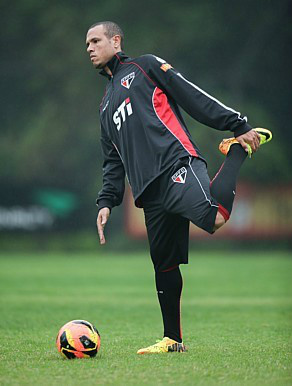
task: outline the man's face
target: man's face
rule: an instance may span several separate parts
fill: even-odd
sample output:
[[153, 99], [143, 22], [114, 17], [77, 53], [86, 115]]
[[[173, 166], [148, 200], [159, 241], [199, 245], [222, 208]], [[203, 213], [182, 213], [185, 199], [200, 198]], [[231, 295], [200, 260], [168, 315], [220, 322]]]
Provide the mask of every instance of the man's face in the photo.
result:
[[95, 68], [103, 68], [106, 64], [114, 55], [117, 51], [115, 37], [109, 39], [105, 34], [105, 30], [103, 25], [99, 25], [90, 29], [89, 28], [86, 38], [87, 52], [89, 53], [91, 61]]

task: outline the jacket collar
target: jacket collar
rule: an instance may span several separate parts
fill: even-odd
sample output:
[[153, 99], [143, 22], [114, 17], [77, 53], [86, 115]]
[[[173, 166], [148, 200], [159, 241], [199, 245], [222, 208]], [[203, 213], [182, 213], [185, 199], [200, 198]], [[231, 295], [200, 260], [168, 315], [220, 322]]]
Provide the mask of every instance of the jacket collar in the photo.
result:
[[[109, 68], [113, 75], [114, 76], [124, 61], [129, 58], [126, 54], [121, 51], [121, 52], [116, 53], [109, 62], [107, 62], [106, 66]], [[103, 67], [103, 69], [98, 73], [108, 78], [109, 79], [113, 78], [108, 74], [106, 72]]]

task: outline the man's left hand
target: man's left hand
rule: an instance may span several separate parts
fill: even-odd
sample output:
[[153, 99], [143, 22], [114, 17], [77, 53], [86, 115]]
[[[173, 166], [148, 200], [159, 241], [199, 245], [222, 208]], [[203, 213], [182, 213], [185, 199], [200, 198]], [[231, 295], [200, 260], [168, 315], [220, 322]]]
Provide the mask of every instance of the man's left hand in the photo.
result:
[[248, 144], [250, 145], [253, 152], [253, 153], [256, 152], [260, 145], [260, 137], [258, 133], [253, 129], [249, 131], [235, 138], [248, 153], [248, 149], [246, 144]]

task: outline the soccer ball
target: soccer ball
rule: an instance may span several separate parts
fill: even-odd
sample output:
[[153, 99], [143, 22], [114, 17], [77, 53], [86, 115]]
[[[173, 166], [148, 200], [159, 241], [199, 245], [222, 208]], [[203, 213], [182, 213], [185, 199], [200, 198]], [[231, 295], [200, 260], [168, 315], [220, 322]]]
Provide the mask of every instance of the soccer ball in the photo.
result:
[[98, 330], [90, 322], [83, 320], [74, 320], [65, 324], [59, 331], [56, 341], [57, 349], [62, 355], [68, 359], [81, 358], [95, 357], [100, 347], [100, 336]]

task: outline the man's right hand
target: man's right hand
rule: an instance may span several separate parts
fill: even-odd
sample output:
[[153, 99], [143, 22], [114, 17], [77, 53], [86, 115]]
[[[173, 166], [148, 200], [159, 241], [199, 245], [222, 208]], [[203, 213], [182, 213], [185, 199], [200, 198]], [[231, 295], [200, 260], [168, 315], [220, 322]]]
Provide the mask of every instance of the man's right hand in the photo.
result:
[[248, 148], [246, 144], [249, 144], [251, 147], [253, 153], [257, 151], [260, 145], [260, 137], [258, 133], [253, 129], [237, 137], [236, 138], [236, 139], [241, 145], [245, 150], [247, 152], [248, 152]]
[[102, 245], [106, 243], [106, 241], [104, 235], [104, 228], [107, 222], [110, 215], [110, 209], [106, 207], [105, 207], [101, 209], [100, 210], [97, 217], [97, 228], [100, 241], [101, 246]]

